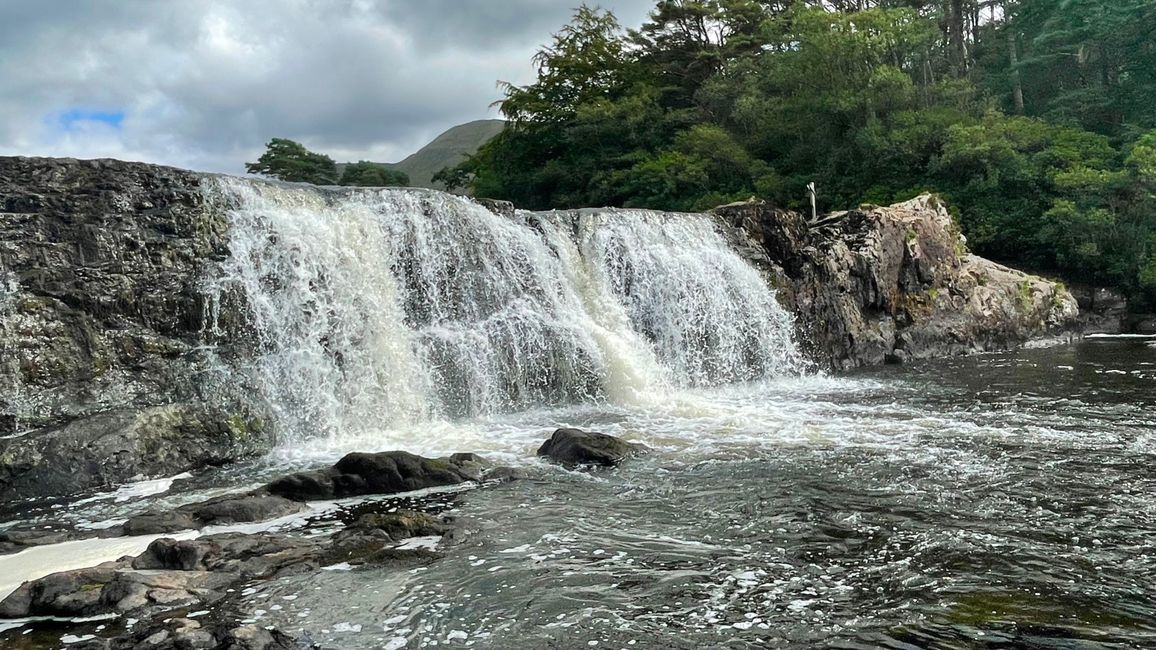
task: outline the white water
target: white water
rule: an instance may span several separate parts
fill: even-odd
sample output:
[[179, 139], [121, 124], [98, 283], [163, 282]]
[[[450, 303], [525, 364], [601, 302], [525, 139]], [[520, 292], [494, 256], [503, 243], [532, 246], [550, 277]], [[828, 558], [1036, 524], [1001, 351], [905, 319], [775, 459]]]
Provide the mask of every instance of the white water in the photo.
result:
[[684, 390], [771, 378], [797, 372], [801, 359], [791, 339], [791, 322], [758, 272], [733, 253], [708, 216], [615, 210], [498, 215], [466, 199], [420, 190], [322, 190], [224, 178], [216, 180], [215, 199], [231, 221], [230, 257], [208, 290], [216, 306], [230, 293], [243, 296], [260, 354], [242, 374], [271, 412], [284, 448], [394, 446], [420, 451], [440, 449], [452, 439], [456, 448], [482, 451], [493, 447], [479, 421], [519, 412], [591, 403], [648, 409], [667, 404]]

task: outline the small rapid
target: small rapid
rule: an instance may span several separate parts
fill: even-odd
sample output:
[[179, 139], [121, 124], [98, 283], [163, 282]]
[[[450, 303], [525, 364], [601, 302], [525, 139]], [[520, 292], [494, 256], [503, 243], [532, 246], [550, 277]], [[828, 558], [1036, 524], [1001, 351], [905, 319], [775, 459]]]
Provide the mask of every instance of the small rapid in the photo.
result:
[[412, 430], [469, 429], [469, 421], [531, 410], [589, 404], [649, 407], [679, 391], [763, 380], [798, 373], [803, 361], [792, 338], [792, 322], [758, 271], [733, 252], [709, 216], [618, 210], [498, 214], [468, 199], [422, 190], [327, 190], [229, 178], [212, 179], [211, 199], [230, 221], [230, 254], [206, 288], [212, 313], [220, 318], [224, 304], [241, 304], [256, 356], [232, 369], [271, 415], [281, 446], [339, 446], [350, 441], [425, 451], [431, 446]]

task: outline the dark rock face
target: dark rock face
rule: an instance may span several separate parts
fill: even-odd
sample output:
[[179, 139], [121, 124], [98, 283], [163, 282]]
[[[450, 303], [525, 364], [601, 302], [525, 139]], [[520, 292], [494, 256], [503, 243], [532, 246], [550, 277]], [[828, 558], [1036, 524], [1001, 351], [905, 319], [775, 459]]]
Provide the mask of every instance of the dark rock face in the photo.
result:
[[1138, 334], [1149, 335], [1156, 335], [1156, 315], [1150, 314], [1137, 316], [1130, 322], [1130, 330]]
[[574, 466], [585, 465], [614, 466], [620, 464], [623, 460], [648, 450], [644, 445], [628, 442], [611, 435], [571, 428], [562, 428], [556, 430], [548, 440], [543, 443], [536, 453], [540, 456], [544, 456], [561, 464]]
[[485, 198], [475, 198], [474, 201], [479, 204], [498, 215], [507, 217], [511, 217], [515, 216], [516, 212], [515, 206], [512, 202], [501, 200]]
[[1119, 334], [1128, 327], [1129, 306], [1125, 297], [1112, 289], [1100, 287], [1074, 286], [1071, 290], [1079, 305], [1082, 329], [1087, 333]]
[[433, 487], [452, 485], [480, 480], [481, 472], [478, 463], [470, 458], [429, 459], [400, 451], [348, 454], [327, 470], [294, 474], [270, 483], [266, 489], [272, 494], [298, 501], [302, 501], [400, 493]]
[[199, 174], [174, 169], [126, 162], [0, 157], [0, 435], [27, 434], [0, 440], [0, 499], [69, 493], [149, 476], [170, 475], [228, 459], [260, 444], [260, 421], [238, 413], [226, 413], [204, 407], [208, 360], [201, 346], [206, 325], [205, 302], [199, 288], [209, 266], [226, 255], [227, 222], [206, 208]]
[[219, 412], [191, 404], [179, 403], [160, 406], [126, 408], [76, 419], [64, 425], [48, 427], [11, 440], [0, 440], [0, 498], [65, 494], [88, 488], [113, 485], [137, 477], [161, 476], [229, 462], [246, 443], [248, 431]]
[[946, 209], [934, 196], [927, 195], [887, 208], [867, 207], [826, 217], [811, 225], [799, 214], [777, 210], [760, 202], [733, 204], [714, 210], [732, 236], [738, 250], [769, 276], [784, 306], [796, 315], [801, 340], [814, 358], [837, 369], [1013, 348], [1033, 338], [1065, 335], [1077, 329], [1078, 308], [1071, 294], [1064, 287], [969, 254]]

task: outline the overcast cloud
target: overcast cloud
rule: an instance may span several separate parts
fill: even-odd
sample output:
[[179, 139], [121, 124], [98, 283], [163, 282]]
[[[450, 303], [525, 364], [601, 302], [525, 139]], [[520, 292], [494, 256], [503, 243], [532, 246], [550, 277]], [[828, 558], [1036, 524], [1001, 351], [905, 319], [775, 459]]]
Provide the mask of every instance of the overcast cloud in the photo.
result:
[[[529, 82], [533, 77], [530, 56], [568, 19], [577, 0], [0, 0], [0, 155], [111, 157], [168, 164], [200, 170], [242, 173], [244, 162], [255, 159], [271, 137], [288, 137], [340, 160], [398, 161], [452, 125], [498, 115], [487, 106], [500, 96], [495, 81]], [[602, 0], [599, 4], [614, 11], [625, 26], [639, 26], [654, 0]]]

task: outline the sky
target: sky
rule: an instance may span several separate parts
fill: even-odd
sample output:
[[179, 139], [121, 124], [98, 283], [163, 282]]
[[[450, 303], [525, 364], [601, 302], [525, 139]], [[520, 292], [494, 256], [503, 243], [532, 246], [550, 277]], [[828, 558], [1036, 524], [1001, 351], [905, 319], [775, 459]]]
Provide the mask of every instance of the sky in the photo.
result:
[[[271, 137], [287, 137], [338, 160], [399, 161], [451, 126], [472, 120], [499, 117], [489, 105], [502, 96], [496, 85], [499, 80], [522, 84], [534, 80], [531, 57], [568, 19], [581, 0], [0, 0], [0, 154], [138, 160], [206, 171], [243, 173], [245, 162], [255, 160]], [[654, 4], [653, 0], [600, 0], [597, 4], [614, 12], [625, 27], [638, 27]]]

